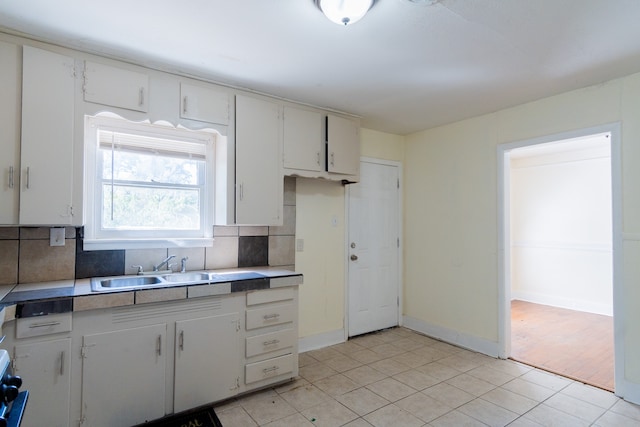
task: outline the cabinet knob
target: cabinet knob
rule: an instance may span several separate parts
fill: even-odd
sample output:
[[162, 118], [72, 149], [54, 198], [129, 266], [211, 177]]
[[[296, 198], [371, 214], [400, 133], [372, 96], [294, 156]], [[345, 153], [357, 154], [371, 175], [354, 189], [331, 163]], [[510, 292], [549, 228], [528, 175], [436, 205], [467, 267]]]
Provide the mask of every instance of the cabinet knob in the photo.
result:
[[358, 256], [354, 254], [353, 253], [350, 257], [351, 260], [354, 261], [358, 260]]

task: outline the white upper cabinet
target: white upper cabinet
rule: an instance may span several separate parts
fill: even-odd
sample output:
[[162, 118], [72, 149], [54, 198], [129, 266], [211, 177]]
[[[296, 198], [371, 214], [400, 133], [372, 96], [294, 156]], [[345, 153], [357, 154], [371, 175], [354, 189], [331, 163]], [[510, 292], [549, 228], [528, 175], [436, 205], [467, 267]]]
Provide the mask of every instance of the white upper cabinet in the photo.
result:
[[324, 171], [324, 146], [322, 138], [322, 115], [318, 112], [300, 109], [295, 107], [285, 106], [283, 113], [284, 118], [283, 131], [283, 168], [313, 171]]
[[351, 175], [359, 175], [360, 152], [359, 129], [358, 125], [353, 121], [342, 117], [327, 115], [327, 170], [331, 173], [337, 173]]
[[322, 178], [332, 180], [346, 180], [352, 182], [358, 181], [359, 177], [360, 147], [358, 121], [330, 114], [326, 116], [322, 112], [289, 106], [284, 106], [283, 139], [283, 167], [285, 175], [300, 176], [310, 178]]
[[20, 135], [20, 91], [21, 85], [20, 48], [16, 45], [0, 42], [0, 96], [0, 150], [1, 154], [0, 159], [0, 225], [18, 224], [19, 200], [19, 185], [20, 163], [19, 155]]
[[84, 100], [89, 102], [131, 110], [144, 112], [148, 112], [149, 92], [149, 77], [147, 74], [93, 62], [86, 61], [84, 73]]
[[255, 98], [236, 95], [236, 115], [235, 119], [236, 129], [236, 223], [248, 225], [282, 225], [283, 217], [283, 200], [284, 188], [281, 164], [281, 124], [278, 103]]
[[229, 123], [229, 96], [227, 93], [201, 86], [189, 84], [182, 82], [180, 86], [181, 103], [180, 110], [180, 117], [205, 122], [226, 125]]
[[72, 192], [73, 188], [73, 142], [75, 70], [73, 58], [28, 46], [23, 46], [22, 118], [20, 200], [19, 223], [25, 225], [58, 224], [62, 225], [73, 224]]

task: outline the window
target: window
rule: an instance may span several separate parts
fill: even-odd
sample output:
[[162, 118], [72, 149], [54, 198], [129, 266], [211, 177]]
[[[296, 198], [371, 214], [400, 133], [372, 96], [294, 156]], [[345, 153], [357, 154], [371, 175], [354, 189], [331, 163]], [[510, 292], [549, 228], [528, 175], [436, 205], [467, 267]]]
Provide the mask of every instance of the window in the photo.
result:
[[85, 122], [85, 162], [86, 166], [85, 211], [85, 249], [134, 248], [181, 246], [205, 246], [211, 244], [213, 226], [213, 206], [214, 146], [216, 133], [209, 131], [193, 131], [161, 124], [137, 123], [113, 116], [87, 116]]

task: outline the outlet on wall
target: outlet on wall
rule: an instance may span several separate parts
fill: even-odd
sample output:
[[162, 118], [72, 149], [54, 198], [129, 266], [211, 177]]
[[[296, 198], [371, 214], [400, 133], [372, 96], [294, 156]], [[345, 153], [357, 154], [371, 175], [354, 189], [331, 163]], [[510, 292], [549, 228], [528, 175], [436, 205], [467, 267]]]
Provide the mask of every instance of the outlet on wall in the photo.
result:
[[64, 246], [65, 244], [65, 228], [57, 227], [53, 227], [55, 228], [50, 228], [50, 246]]

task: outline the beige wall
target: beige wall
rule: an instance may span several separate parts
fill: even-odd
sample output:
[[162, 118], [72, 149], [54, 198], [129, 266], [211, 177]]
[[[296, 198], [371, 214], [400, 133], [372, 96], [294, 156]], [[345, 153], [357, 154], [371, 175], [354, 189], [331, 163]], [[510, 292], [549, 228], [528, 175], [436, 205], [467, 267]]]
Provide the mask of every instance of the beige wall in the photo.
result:
[[405, 139], [405, 242], [404, 299], [405, 315], [425, 324], [492, 343], [498, 341], [498, 275], [497, 144], [522, 140], [615, 122], [622, 122], [622, 175], [624, 259], [622, 300], [624, 304], [624, 353], [626, 381], [640, 385], [640, 242], [640, 73], [596, 86], [563, 94], [482, 116], [413, 134]]
[[[298, 178], [296, 192], [296, 239], [304, 239], [304, 250], [296, 252], [296, 271], [304, 274], [304, 285], [300, 287], [300, 302], [299, 335], [303, 338], [344, 330], [346, 272], [345, 259], [345, 189], [340, 183], [317, 180]], [[403, 160], [403, 137], [370, 130], [361, 129], [361, 156], [396, 161]], [[336, 226], [331, 225], [334, 215], [337, 220]]]

